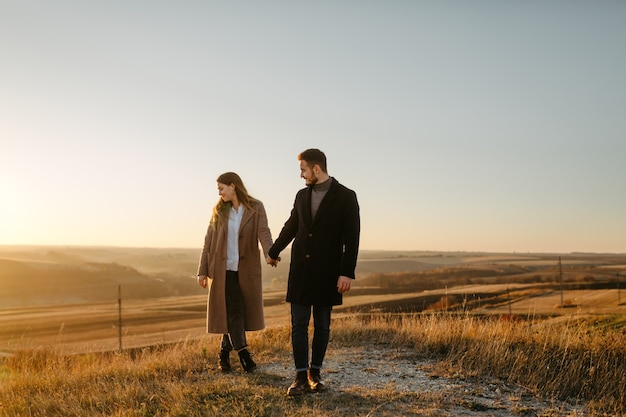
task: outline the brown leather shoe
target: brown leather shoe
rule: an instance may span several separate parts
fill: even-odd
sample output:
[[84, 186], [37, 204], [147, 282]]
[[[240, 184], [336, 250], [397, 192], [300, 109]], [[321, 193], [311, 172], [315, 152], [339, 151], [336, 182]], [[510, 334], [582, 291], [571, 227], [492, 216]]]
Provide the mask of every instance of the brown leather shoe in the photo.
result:
[[296, 378], [287, 391], [287, 396], [299, 396], [307, 392], [309, 392], [310, 388], [309, 383], [307, 377], [307, 371], [302, 371], [297, 374]]
[[322, 381], [320, 373], [320, 369], [312, 368], [308, 371], [308, 381], [309, 387], [311, 392], [321, 392], [326, 390], [326, 384]]

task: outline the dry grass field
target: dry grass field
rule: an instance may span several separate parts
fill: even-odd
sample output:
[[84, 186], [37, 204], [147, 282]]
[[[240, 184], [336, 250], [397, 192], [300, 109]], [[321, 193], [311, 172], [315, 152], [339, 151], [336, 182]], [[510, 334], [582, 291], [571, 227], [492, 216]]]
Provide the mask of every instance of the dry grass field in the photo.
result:
[[[498, 254], [451, 252], [362, 252], [354, 288], [335, 312], [327, 375], [337, 390], [324, 396], [308, 396], [300, 402], [286, 401], [284, 391], [292, 376], [288, 340], [289, 306], [283, 302], [288, 258], [277, 268], [264, 268], [266, 330], [251, 336], [258, 360], [266, 364], [256, 376], [236, 375], [225, 377], [215, 372], [216, 337], [204, 335], [206, 294], [195, 282], [197, 250], [171, 249], [0, 247], [0, 416], [27, 415], [421, 415], [535, 415], [539, 416], [618, 415], [625, 414], [626, 255], [598, 254]], [[122, 290], [122, 354], [119, 350], [118, 288]], [[351, 361], [349, 351], [358, 359], [353, 367], [344, 366]]]
[[250, 339], [260, 369], [251, 375], [242, 373], [237, 365], [233, 373], [223, 375], [215, 367], [219, 340], [216, 336], [125, 351], [64, 356], [46, 349], [18, 352], [0, 362], [0, 416], [382, 416], [540, 416], [547, 417], [624, 415], [626, 396], [626, 344], [623, 330], [612, 329], [613, 319], [598, 320], [578, 319], [556, 323], [539, 320], [519, 322], [467, 315], [461, 317], [438, 313], [356, 315], [335, 319], [324, 373], [331, 389], [327, 393], [306, 395], [301, 398], [287, 398], [285, 391], [293, 375], [289, 351], [289, 326], [280, 325], [252, 334]]

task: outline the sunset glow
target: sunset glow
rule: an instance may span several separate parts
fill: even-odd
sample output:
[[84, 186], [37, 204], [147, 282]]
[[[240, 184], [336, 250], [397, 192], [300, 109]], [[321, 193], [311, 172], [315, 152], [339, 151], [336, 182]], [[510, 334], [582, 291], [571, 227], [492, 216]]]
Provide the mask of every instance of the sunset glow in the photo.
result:
[[274, 237], [288, 217], [296, 192], [302, 187], [296, 154], [309, 147], [321, 148], [328, 156], [330, 174], [357, 192], [362, 211], [362, 249], [589, 252], [626, 252], [626, 195], [623, 190], [626, 126], [623, 122], [626, 3], [510, 3], [476, 2], [448, 4], [437, 2], [311, 2], [161, 4], [114, 2], [87, 3], [70, 0], [61, 2], [5, 2], [0, 8], [0, 91], [0, 244], [95, 245], [99, 246], [200, 247], [212, 206], [216, 203], [215, 178], [225, 171], [238, 171], [252, 195], [264, 201]]

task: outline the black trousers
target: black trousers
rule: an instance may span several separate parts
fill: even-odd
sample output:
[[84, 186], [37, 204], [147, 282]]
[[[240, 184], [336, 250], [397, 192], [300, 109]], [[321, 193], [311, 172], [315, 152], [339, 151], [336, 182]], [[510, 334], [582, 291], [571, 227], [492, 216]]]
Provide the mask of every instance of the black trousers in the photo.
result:
[[244, 309], [243, 297], [240, 286], [238, 272], [236, 271], [226, 271], [226, 285], [225, 289], [227, 316], [228, 334], [223, 334], [221, 347], [224, 350], [230, 351], [243, 349], [247, 346], [247, 342], [245, 332]]

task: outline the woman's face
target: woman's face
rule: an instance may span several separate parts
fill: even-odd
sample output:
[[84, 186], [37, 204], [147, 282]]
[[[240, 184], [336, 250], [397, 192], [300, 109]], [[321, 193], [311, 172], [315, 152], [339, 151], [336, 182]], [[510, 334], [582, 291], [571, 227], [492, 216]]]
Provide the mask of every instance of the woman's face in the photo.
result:
[[235, 186], [234, 184], [227, 185], [219, 182], [217, 184], [218, 191], [220, 196], [224, 202], [231, 202], [236, 201], [236, 197]]

